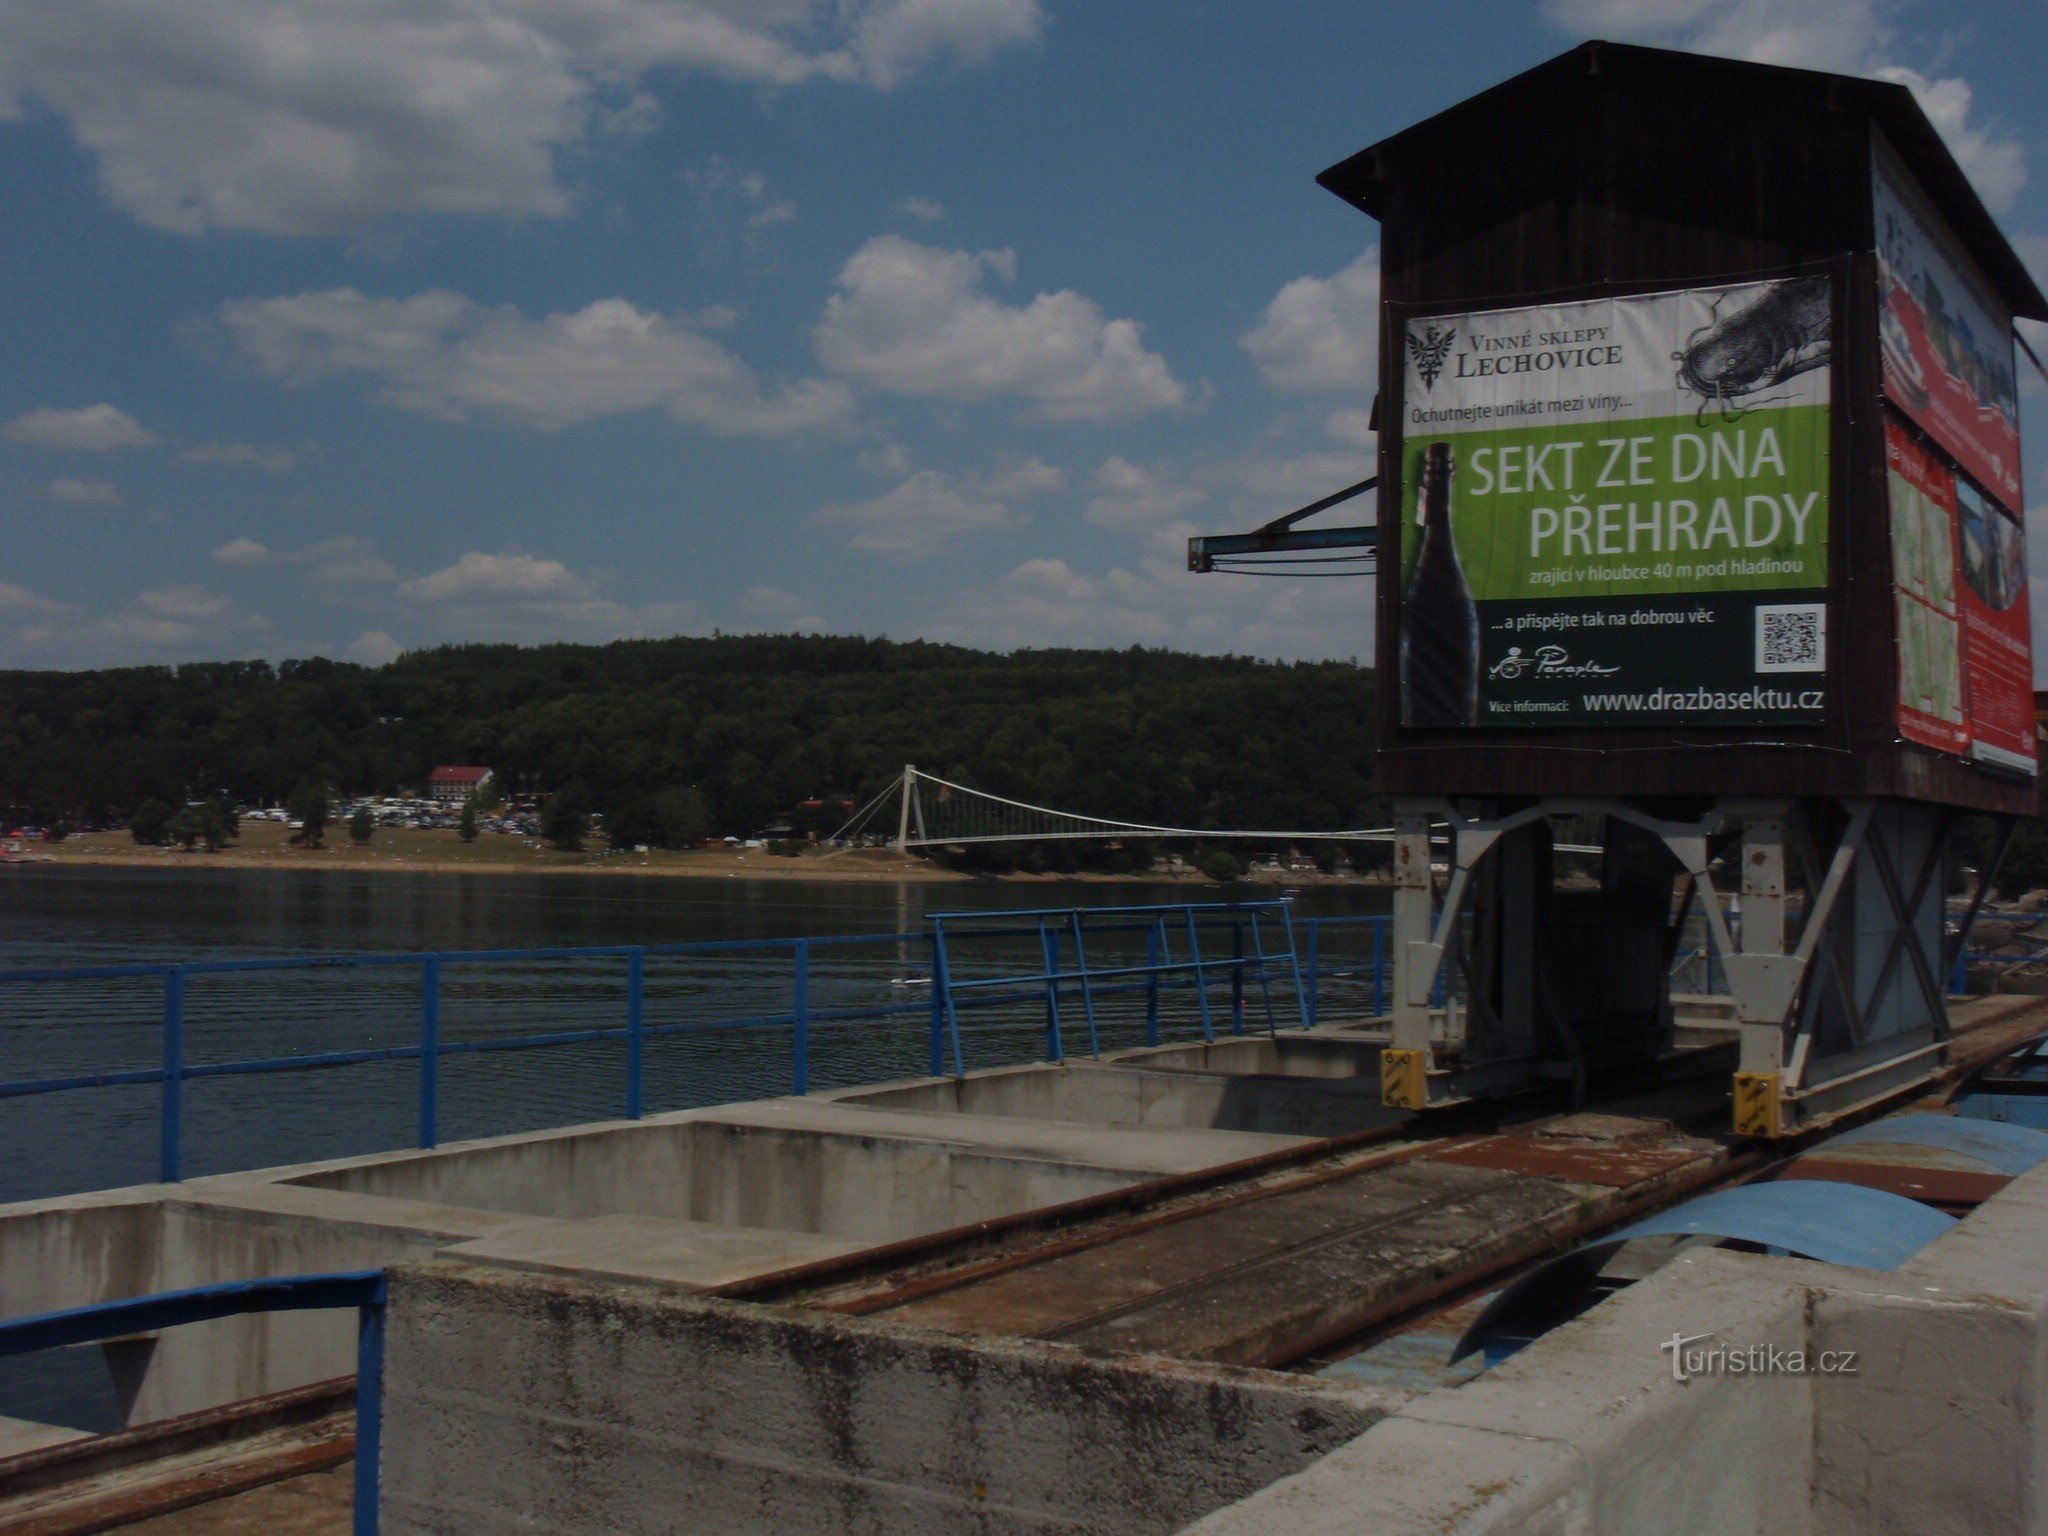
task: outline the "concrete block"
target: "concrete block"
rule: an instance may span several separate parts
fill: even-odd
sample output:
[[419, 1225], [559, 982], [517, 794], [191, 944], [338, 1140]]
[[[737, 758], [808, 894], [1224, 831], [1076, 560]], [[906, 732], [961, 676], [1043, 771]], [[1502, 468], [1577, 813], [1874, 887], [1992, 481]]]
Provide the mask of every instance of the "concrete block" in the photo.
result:
[[1481, 1536], [1590, 1536], [1592, 1513], [1585, 1469], [1576, 1452], [1562, 1444], [1395, 1416], [1308, 1468], [1187, 1528], [1185, 1536]]
[[1098, 1357], [1052, 1344], [964, 1339], [901, 1325], [442, 1263], [393, 1270], [387, 1356], [383, 1527], [387, 1533], [530, 1531], [640, 1533], [949, 1533], [1097, 1532], [1127, 1536], [1170, 1532], [1354, 1438], [1403, 1399], [1399, 1395], [1254, 1372]]
[[1815, 1536], [1918, 1536], [1925, 1532], [2012, 1533], [2048, 1530], [2048, 1423], [2041, 1412], [2048, 1371], [2048, 1169], [2035, 1169], [2017, 1179], [1891, 1275], [1810, 1266], [1812, 1337], [1815, 1351], [1856, 1353], [1856, 1372], [1815, 1379]]
[[443, 1256], [465, 1262], [632, 1282], [659, 1282], [699, 1289], [861, 1251], [863, 1243], [772, 1230], [631, 1216], [609, 1216], [578, 1222], [535, 1222], [441, 1250]]
[[161, 1185], [98, 1194], [0, 1206], [0, 1317], [22, 1316], [148, 1293], [157, 1288], [162, 1242]]
[[1837, 1358], [1853, 1350], [1855, 1373], [1814, 1377], [1814, 1536], [1923, 1536], [1950, 1531], [1962, 1536], [2011, 1536], [2048, 1529], [2041, 1484], [2048, 1465], [2039, 1413], [2046, 1360], [2039, 1316], [1986, 1302], [1880, 1296], [1817, 1289], [1813, 1296], [1812, 1346]]
[[1794, 1286], [1752, 1280], [1727, 1261], [1740, 1256], [1709, 1252], [1680, 1258], [1463, 1387], [1432, 1393], [1406, 1406], [1402, 1418], [1569, 1447], [1584, 1465], [1592, 1530], [1612, 1533], [1669, 1530], [1785, 1536], [1805, 1530], [1811, 1477], [1812, 1418], [1808, 1379], [1801, 1375], [1711, 1374], [1676, 1380], [1667, 1343], [1676, 1335], [1701, 1336], [1697, 1348], [1805, 1350], [1805, 1295]]
[[919, 1142], [941, 1141], [1008, 1155], [1054, 1159], [1066, 1163], [1167, 1175], [1200, 1169], [1302, 1144], [1304, 1138], [1233, 1131], [1153, 1129], [1112, 1125], [1081, 1131], [1070, 1125], [996, 1116], [959, 1115], [937, 1125], [928, 1117], [850, 1105], [781, 1100], [724, 1109], [706, 1117], [709, 1121], [864, 1137], [896, 1137]]
[[11, 1457], [68, 1443], [85, 1437], [86, 1432], [68, 1427], [0, 1415], [0, 1462]]
[[2048, 1265], [2041, 1260], [2048, 1251], [2048, 1164], [2022, 1174], [1899, 1269], [1897, 1289], [1902, 1293], [1945, 1297], [1952, 1300], [1966, 1295], [2048, 1316]]
[[1024, 1119], [1075, 1125], [1173, 1130], [1221, 1130], [1304, 1137], [1341, 1136], [1403, 1117], [1382, 1105], [1377, 1077], [1245, 1076], [1181, 1067], [1150, 1067], [1142, 1058], [1130, 1061], [996, 1069], [953, 1079], [929, 1079], [910, 1084], [844, 1091], [834, 1096], [838, 1103], [864, 1108]]

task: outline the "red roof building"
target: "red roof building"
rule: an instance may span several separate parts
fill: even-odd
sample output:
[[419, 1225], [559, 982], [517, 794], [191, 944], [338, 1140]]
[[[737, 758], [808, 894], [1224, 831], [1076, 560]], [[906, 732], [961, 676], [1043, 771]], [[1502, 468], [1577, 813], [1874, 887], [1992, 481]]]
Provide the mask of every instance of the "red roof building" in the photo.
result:
[[444, 766], [435, 768], [430, 774], [427, 787], [428, 797], [438, 800], [460, 802], [481, 791], [493, 779], [493, 772], [489, 767], [467, 766]]

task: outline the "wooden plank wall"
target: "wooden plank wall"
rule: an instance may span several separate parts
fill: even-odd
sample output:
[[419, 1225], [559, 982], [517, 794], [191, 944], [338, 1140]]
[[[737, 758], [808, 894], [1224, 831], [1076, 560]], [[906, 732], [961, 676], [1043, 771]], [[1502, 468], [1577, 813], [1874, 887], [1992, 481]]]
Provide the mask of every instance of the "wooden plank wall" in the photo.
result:
[[1404, 316], [1644, 291], [1826, 268], [1839, 287], [1833, 381], [1831, 694], [1839, 703], [1821, 729], [1582, 731], [1532, 729], [1403, 730], [1390, 665], [1398, 650], [1399, 558], [1384, 558], [1378, 577], [1377, 648], [1390, 676], [1379, 692], [1380, 783], [1387, 792], [1500, 796], [1896, 795], [1989, 811], [2032, 812], [2034, 789], [1897, 740], [1894, 616], [1880, 393], [1867, 111], [1814, 75], [1711, 78], [1633, 51], [1588, 55], [1577, 69], [1544, 70], [1386, 142], [1380, 155], [1383, 295], [1380, 527], [1399, 527]]

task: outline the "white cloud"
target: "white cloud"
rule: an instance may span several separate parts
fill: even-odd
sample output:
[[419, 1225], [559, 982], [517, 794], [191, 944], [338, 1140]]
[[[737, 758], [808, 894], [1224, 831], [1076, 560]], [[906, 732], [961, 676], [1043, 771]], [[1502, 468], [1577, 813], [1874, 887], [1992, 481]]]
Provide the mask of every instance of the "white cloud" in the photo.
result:
[[67, 605], [7, 582], [0, 581], [0, 612], [12, 615], [36, 614], [41, 615], [56, 614], [67, 610]]
[[[1298, 443], [1300, 421], [1283, 416], [1253, 449], [1213, 460], [1185, 464], [1161, 463], [1143, 467], [1116, 456], [1104, 461], [1091, 480], [1092, 497], [1083, 514], [1095, 526], [1133, 535], [1152, 551], [1175, 560], [1184, 559], [1184, 537], [1197, 530], [1184, 521], [1195, 508], [1208, 507], [1209, 532], [1255, 526], [1363, 481], [1373, 472], [1376, 442], [1363, 411], [1336, 411], [1322, 422], [1327, 442]], [[1368, 515], [1356, 502], [1335, 508], [1314, 526], [1354, 522]]]
[[272, 475], [282, 475], [294, 468], [297, 462], [297, 455], [292, 449], [236, 442], [194, 445], [182, 451], [178, 457], [180, 463], [195, 465], [230, 466], [249, 466], [259, 468]]
[[747, 618], [746, 622], [754, 628], [787, 633], [808, 633], [824, 631], [827, 627], [821, 615], [810, 610], [809, 600], [797, 594], [766, 585], [756, 585], [743, 594], [735, 606]]
[[467, 551], [454, 564], [399, 585], [397, 592], [411, 603], [418, 622], [433, 626], [444, 636], [469, 641], [486, 639], [537, 642], [558, 639], [600, 640], [702, 629], [694, 605], [676, 602], [631, 606], [606, 597], [597, 582], [554, 560], [514, 550], [497, 553]]
[[[1235, 509], [1259, 524], [1359, 483], [1374, 473], [1374, 454], [1347, 446], [1282, 451], [1281, 445], [1268, 445], [1220, 464], [1212, 472], [1220, 491], [1232, 497]], [[1369, 516], [1370, 502], [1353, 502], [1332, 510], [1323, 517], [1337, 523]]]
[[808, 600], [794, 593], [766, 585], [756, 585], [743, 594], [737, 605], [743, 613], [778, 617], [799, 613], [809, 606]]
[[103, 479], [61, 477], [50, 481], [44, 492], [51, 500], [68, 505], [110, 508], [117, 508], [124, 503], [118, 488], [111, 482]]
[[1349, 447], [1371, 450], [1376, 446], [1377, 435], [1372, 428], [1370, 411], [1365, 409], [1345, 409], [1332, 412], [1325, 420], [1324, 428], [1327, 435], [1334, 440]]
[[383, 630], [368, 630], [357, 636], [345, 649], [346, 658], [371, 666], [383, 666], [403, 654], [405, 647]]
[[1174, 624], [1161, 600], [1165, 596], [1143, 577], [1118, 566], [1098, 577], [1082, 575], [1064, 560], [1040, 557], [1022, 562], [992, 582], [965, 589], [936, 614], [926, 630], [933, 638], [996, 648], [1090, 645], [1167, 644], [1173, 640]]
[[796, 220], [798, 210], [795, 201], [772, 192], [765, 174], [744, 169], [717, 155], [680, 173], [686, 186], [697, 195], [698, 209], [695, 226], [700, 256], [713, 261], [734, 250], [753, 257], [763, 256], [768, 250], [767, 234], [776, 227]]
[[43, 408], [29, 412], [8, 423], [4, 433], [10, 442], [57, 451], [100, 452], [148, 448], [156, 445], [160, 440], [131, 416], [110, 404], [102, 403], [76, 409]]
[[920, 196], [912, 196], [903, 200], [898, 206], [900, 212], [923, 223], [937, 223], [945, 217], [944, 207], [936, 200]]
[[1039, 34], [1043, 19], [1038, 0], [886, 0], [879, 4], [846, 8], [855, 14], [850, 49], [862, 77], [885, 90], [935, 62], [949, 58], [965, 64], [980, 63], [1002, 48], [1032, 42]]
[[1886, 37], [1875, 0], [1549, 0], [1546, 8], [1553, 21], [1570, 32], [1624, 41], [1641, 41], [1752, 61], [1839, 72], [1852, 72]]
[[240, 536], [212, 550], [210, 558], [217, 564], [234, 568], [301, 567], [322, 597], [332, 601], [346, 589], [394, 582], [398, 572], [377, 553], [373, 542], [349, 534], [318, 541], [294, 550], [275, 550], [254, 539]]
[[1305, 276], [1286, 283], [1269, 303], [1258, 325], [1239, 340], [1271, 386], [1294, 394], [1373, 390], [1377, 379], [1379, 252], [1374, 246], [1347, 267], [1327, 278]]
[[760, 86], [795, 87], [816, 79], [888, 89], [916, 71], [946, 61], [970, 64], [1037, 37], [1043, 21], [1038, 0], [441, 0], [68, 0], [11, 0], [0, 67], [0, 116], [19, 116], [30, 98], [53, 110], [98, 163], [102, 189], [113, 202], [150, 226], [191, 234], [216, 227], [297, 236], [360, 229], [389, 214], [562, 216], [574, 201], [557, 176], [560, 152], [594, 135], [636, 135], [652, 127], [656, 103], [637, 83], [649, 71], [695, 72]]
[[162, 619], [184, 621], [213, 618], [227, 612], [232, 607], [228, 599], [199, 586], [188, 584], [175, 584], [141, 593], [139, 600], [140, 606], [148, 613]]
[[[2015, 237], [2013, 244], [2029, 268], [2038, 286], [2048, 290], [2048, 234], [2028, 234]], [[2026, 320], [2015, 320], [2016, 330], [2044, 367], [2048, 367], [2048, 323]], [[2022, 398], [2038, 398], [2048, 393], [2048, 380], [2024, 352], [2017, 359]]]
[[1024, 526], [1030, 517], [1016, 508], [1015, 502], [1064, 488], [1064, 473], [1034, 458], [985, 475], [962, 475], [932, 470], [915, 472], [889, 492], [865, 502], [828, 505], [813, 515], [817, 524], [850, 528], [849, 548], [900, 560], [931, 558], [960, 537]]
[[837, 381], [803, 380], [771, 394], [733, 352], [682, 324], [616, 298], [597, 301], [578, 311], [531, 318], [511, 306], [487, 307], [453, 291], [434, 290], [406, 299], [373, 299], [350, 288], [287, 297], [239, 300], [223, 306], [222, 320], [239, 353], [252, 367], [292, 388], [355, 372], [379, 381], [374, 398], [388, 406], [453, 422], [484, 413], [551, 429], [607, 415], [660, 407], [680, 421], [722, 434], [773, 434], [842, 427], [852, 416], [851, 393]]
[[316, 542], [283, 558], [288, 562], [304, 566], [310, 581], [328, 597], [336, 596], [340, 589], [387, 583], [395, 579], [397, 572], [377, 552], [372, 541], [345, 535]]
[[1159, 552], [1133, 564], [1116, 563], [1098, 572], [1048, 557], [1024, 561], [992, 581], [959, 590], [915, 629], [936, 640], [999, 648], [1081, 645], [1167, 645], [1181, 649], [1303, 659], [1369, 655], [1372, 623], [1369, 581], [1265, 581], [1189, 573], [1176, 549], [1191, 529], [1181, 524], [1167, 531]]
[[[1372, 471], [1374, 440], [1358, 411], [1336, 411], [1309, 437], [1302, 420], [1283, 416], [1252, 450], [1207, 461], [1143, 464], [1112, 456], [1090, 476], [1086, 520], [1130, 539], [1127, 555], [1099, 570], [1054, 559], [1026, 560], [996, 580], [963, 588], [926, 615], [917, 631], [935, 639], [998, 647], [1062, 644], [1162, 644], [1198, 651], [1303, 658], [1371, 655], [1371, 582], [1359, 575], [1349, 580], [1258, 580], [1219, 574], [1195, 576], [1186, 569], [1186, 542], [1191, 535], [1251, 527], [1361, 481]], [[1370, 511], [1352, 504], [1331, 510], [1317, 527], [1369, 521]]]
[[210, 557], [215, 563], [235, 567], [250, 567], [266, 565], [273, 561], [272, 552], [263, 543], [244, 537], [238, 537], [214, 549]]
[[1968, 120], [1974, 97], [1971, 87], [1961, 78], [1932, 79], [1908, 67], [1894, 65], [1874, 70], [1878, 77], [1908, 86], [1990, 209], [2006, 212], [2014, 206], [2027, 179], [2024, 145], [2003, 131], [1972, 125]]
[[1145, 350], [1137, 321], [1106, 318], [1100, 306], [1075, 292], [1041, 293], [1025, 305], [1012, 305], [982, 291], [988, 275], [1008, 284], [1016, 279], [1016, 257], [1011, 251], [947, 251], [888, 234], [869, 240], [843, 267], [815, 333], [818, 355], [829, 369], [870, 387], [900, 393], [963, 400], [1015, 398], [1031, 401], [1039, 415], [1056, 420], [1112, 421], [1187, 405], [1188, 391], [1159, 356]]
[[1101, 527], [1130, 531], [1148, 530], [1174, 518], [1207, 499], [1208, 492], [1160, 469], [1148, 469], [1113, 456], [1096, 471], [1093, 481], [1094, 496], [1083, 513], [1087, 521]]
[[862, 471], [886, 478], [903, 478], [912, 472], [912, 457], [899, 443], [890, 442], [877, 447], [863, 450], [855, 461]]
[[472, 550], [462, 555], [455, 564], [421, 578], [403, 583], [400, 590], [407, 598], [423, 602], [508, 598], [532, 599], [537, 598], [579, 599], [589, 595], [589, 585], [560, 562], [520, 553], [489, 554]]
[[1959, 78], [1932, 78], [1902, 63], [1896, 55], [1896, 37], [1886, 22], [1894, 7], [1883, 0], [1546, 0], [1547, 14], [1562, 28], [1581, 35], [1649, 43], [1750, 61], [1885, 78], [1908, 86], [1993, 211], [2010, 209], [2026, 179], [2023, 144], [2007, 132], [1968, 124], [1973, 91]]
[[0, 583], [0, 653], [18, 664], [69, 667], [131, 664], [139, 657], [179, 661], [252, 653], [252, 638], [267, 630], [270, 622], [260, 613], [246, 611], [227, 598], [195, 584], [171, 584], [141, 593], [131, 602], [110, 612], [86, 615], [67, 605]]

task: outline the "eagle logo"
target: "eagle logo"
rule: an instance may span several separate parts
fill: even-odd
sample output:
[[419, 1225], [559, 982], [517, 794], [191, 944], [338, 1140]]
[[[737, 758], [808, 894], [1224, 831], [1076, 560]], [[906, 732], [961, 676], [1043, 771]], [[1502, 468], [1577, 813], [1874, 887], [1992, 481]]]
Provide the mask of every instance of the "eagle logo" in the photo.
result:
[[1455, 340], [1456, 329], [1443, 330], [1432, 323], [1419, 336], [1412, 328], [1406, 335], [1407, 346], [1427, 389], [1433, 388], [1434, 381], [1440, 374]]

